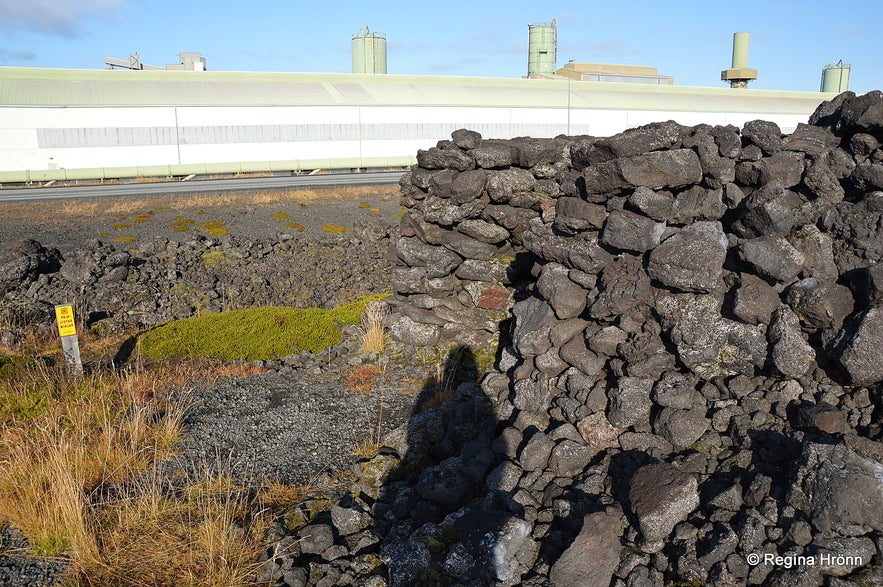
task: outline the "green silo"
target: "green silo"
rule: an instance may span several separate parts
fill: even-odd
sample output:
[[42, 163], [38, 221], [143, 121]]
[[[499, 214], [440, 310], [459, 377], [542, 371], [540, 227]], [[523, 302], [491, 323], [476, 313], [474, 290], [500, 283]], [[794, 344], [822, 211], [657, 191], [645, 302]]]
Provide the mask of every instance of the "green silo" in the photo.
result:
[[363, 74], [387, 74], [387, 59], [386, 38], [384, 34], [370, 31], [367, 25], [358, 31], [352, 38], [352, 73]]
[[554, 18], [550, 24], [528, 24], [529, 32], [528, 78], [539, 77], [551, 77], [555, 75], [557, 60], [557, 23]]
[[830, 63], [823, 68], [822, 73], [820, 92], [842, 93], [848, 90], [849, 82], [851, 71], [851, 64], [845, 64], [841, 60], [836, 63]]

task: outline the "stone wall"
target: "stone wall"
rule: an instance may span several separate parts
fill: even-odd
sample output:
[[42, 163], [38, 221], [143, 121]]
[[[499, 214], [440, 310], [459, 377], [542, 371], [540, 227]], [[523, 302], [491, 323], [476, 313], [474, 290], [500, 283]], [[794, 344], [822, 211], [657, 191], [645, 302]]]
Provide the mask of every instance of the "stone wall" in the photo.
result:
[[[563, 137], [552, 139], [485, 140], [473, 131], [460, 130], [434, 148], [418, 152], [418, 165], [402, 178], [402, 203], [407, 209], [394, 250], [397, 264], [393, 278], [398, 318], [392, 329], [398, 339], [417, 346], [453, 342], [482, 346], [495, 338], [501, 325], [515, 315], [514, 346], [520, 358], [535, 357], [550, 376], [575, 365], [563, 358], [578, 350], [583, 363], [591, 353], [598, 370], [628, 366], [632, 374], [656, 375], [678, 364], [703, 379], [759, 372], [770, 366], [780, 375], [799, 379], [819, 363], [833, 363], [858, 385], [883, 379], [883, 368], [863, 359], [877, 341], [867, 331], [878, 329], [877, 292], [883, 243], [875, 230], [883, 195], [883, 152], [880, 148], [880, 96], [873, 93], [858, 98], [848, 93], [820, 107], [811, 120], [786, 137], [773, 122], [751, 121], [743, 127], [682, 126], [670, 121], [648, 125], [607, 138]], [[587, 347], [575, 350], [575, 333], [583, 332]], [[633, 347], [625, 356], [612, 348]]]
[[[655, 123], [607, 138], [581, 137], [489, 141], [466, 129], [418, 156], [419, 163], [402, 181], [405, 215], [396, 249], [394, 334], [406, 344], [484, 344], [500, 336], [497, 368], [483, 380], [480, 394], [465, 386], [442, 409], [484, 414], [474, 437], [447, 442], [463, 425], [447, 414], [448, 435], [433, 410], [416, 415], [408, 429], [409, 439], [439, 438], [438, 446], [409, 445], [401, 463], [421, 462], [422, 471], [391, 484], [378, 505], [389, 510], [383, 551], [392, 584], [477, 577], [500, 585], [841, 585], [880, 582], [883, 547], [883, 401], [881, 397], [883, 333], [883, 93], [847, 94], [823, 105], [788, 137], [772, 122], [751, 121], [742, 128]], [[473, 534], [490, 537], [470, 551]], [[487, 400], [484, 412], [470, 405]], [[408, 508], [394, 509], [408, 496]]]

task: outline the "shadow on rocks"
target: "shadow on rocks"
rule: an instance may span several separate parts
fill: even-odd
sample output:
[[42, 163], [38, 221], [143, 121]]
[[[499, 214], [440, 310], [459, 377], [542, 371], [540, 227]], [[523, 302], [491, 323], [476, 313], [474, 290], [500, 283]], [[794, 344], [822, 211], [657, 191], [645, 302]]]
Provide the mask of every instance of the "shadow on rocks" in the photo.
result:
[[463, 345], [450, 350], [434, 376], [424, 381], [408, 422], [384, 437], [379, 454], [354, 465], [357, 482], [327, 510], [318, 503], [315, 512], [302, 512], [301, 521], [293, 520], [299, 528], [265, 553], [256, 581], [297, 587], [315, 584], [354, 585], [374, 587], [462, 584], [467, 585], [498, 584], [497, 560], [509, 561], [530, 536], [530, 526], [498, 506], [489, 474], [500, 460], [492, 447], [499, 423], [493, 403], [477, 380], [479, 372], [472, 350]]
[[449, 351], [443, 370], [424, 384], [407, 427], [404, 452], [398, 465], [381, 489], [375, 509], [375, 527], [382, 540], [380, 554], [389, 569], [389, 586], [460, 583], [477, 584], [504, 582], [508, 574], [517, 579], [516, 569], [521, 551], [533, 553], [530, 525], [505, 507], [489, 474], [500, 461], [492, 446], [499, 422], [490, 399], [476, 381], [478, 371], [472, 351], [463, 345]]

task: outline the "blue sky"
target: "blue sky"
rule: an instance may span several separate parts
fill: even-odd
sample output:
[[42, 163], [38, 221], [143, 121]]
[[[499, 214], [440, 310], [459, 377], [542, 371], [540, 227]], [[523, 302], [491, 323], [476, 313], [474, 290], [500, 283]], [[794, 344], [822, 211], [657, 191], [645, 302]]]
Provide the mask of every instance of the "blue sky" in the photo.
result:
[[521, 77], [527, 72], [527, 24], [558, 20], [558, 67], [570, 60], [651, 66], [674, 78], [677, 85], [725, 87], [719, 73], [730, 66], [733, 32], [751, 32], [750, 66], [760, 71], [750, 88], [818, 91], [822, 67], [837, 59], [853, 65], [850, 89], [858, 93], [883, 88], [883, 53], [876, 33], [883, 21], [883, 3], [879, 0], [846, 0], [824, 3], [813, 0], [740, 0], [736, 2], [621, 0], [569, 2], [491, 2], [448, 0], [444, 2], [259, 1], [101, 0], [0, 0], [0, 66], [103, 69], [105, 56], [127, 59], [130, 53], [138, 52], [143, 63], [158, 65], [176, 62], [180, 51], [201, 51], [209, 70], [248, 71], [351, 72], [351, 38], [363, 25], [388, 36], [388, 72], [404, 74]]

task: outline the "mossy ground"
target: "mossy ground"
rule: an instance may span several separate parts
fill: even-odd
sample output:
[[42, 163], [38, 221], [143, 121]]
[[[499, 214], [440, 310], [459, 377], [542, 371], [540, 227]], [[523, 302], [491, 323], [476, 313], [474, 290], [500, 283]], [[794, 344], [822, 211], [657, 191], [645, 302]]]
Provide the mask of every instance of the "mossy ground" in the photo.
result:
[[367, 302], [383, 298], [386, 294], [375, 294], [330, 310], [314, 308], [306, 309], [279, 307], [266, 307], [209, 314], [169, 323], [146, 332], [140, 336], [141, 352], [147, 357], [157, 359], [173, 357], [214, 357], [224, 360], [267, 360], [302, 351], [318, 352], [342, 341], [342, 326], [359, 324]]

